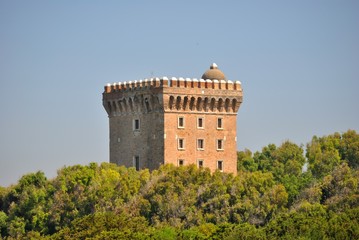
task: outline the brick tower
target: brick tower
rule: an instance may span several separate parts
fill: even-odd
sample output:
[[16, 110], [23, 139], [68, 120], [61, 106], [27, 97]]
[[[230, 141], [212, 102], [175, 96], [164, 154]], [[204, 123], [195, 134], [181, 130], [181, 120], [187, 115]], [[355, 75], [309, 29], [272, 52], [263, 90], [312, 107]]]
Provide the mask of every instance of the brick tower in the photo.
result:
[[242, 102], [242, 90], [240, 82], [227, 80], [223, 72], [219, 70], [216, 64], [212, 64], [209, 70], [205, 72], [200, 80], [187, 78], [154, 78], [106, 85], [103, 95], [103, 105], [108, 114], [110, 133], [110, 162], [138, 169], [147, 168], [151, 170], [158, 168], [162, 164], [171, 163], [177, 166], [183, 165], [194, 164], [200, 167], [207, 167], [212, 171], [218, 170], [226, 172], [237, 173], [236, 136], [236, 120], [237, 112]]

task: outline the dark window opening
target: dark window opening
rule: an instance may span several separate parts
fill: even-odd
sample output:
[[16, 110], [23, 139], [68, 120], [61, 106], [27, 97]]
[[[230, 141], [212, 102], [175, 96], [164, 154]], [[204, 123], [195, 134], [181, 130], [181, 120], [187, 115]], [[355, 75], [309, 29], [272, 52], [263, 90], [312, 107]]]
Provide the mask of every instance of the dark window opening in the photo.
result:
[[217, 161], [217, 169], [221, 171], [223, 171], [223, 161]]
[[178, 139], [178, 149], [184, 149], [184, 139]]
[[200, 149], [204, 149], [204, 139], [198, 139], [197, 142], [197, 148]]
[[139, 156], [135, 156], [134, 159], [134, 164], [137, 171], [141, 170], [140, 169], [140, 161]]
[[134, 122], [134, 130], [140, 130], [140, 120], [139, 119], [135, 119]]
[[201, 168], [203, 167], [203, 160], [198, 160], [198, 167]]
[[218, 139], [217, 142], [217, 149], [219, 150], [223, 150], [223, 140], [222, 139]]
[[178, 127], [183, 128], [184, 126], [184, 118], [183, 117], [179, 117], [178, 120]]
[[223, 127], [223, 122], [222, 118], [218, 118], [217, 121], [217, 128], [222, 129]]
[[198, 118], [198, 128], [203, 128], [203, 118]]

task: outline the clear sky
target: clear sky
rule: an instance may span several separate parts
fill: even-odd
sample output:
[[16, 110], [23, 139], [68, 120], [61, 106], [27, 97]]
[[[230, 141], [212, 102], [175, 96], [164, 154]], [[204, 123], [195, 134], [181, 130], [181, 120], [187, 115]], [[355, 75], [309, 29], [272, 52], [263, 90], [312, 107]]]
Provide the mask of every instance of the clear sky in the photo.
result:
[[321, 136], [350, 129], [359, 130], [359, 1], [306, 0], [302, 1], [184, 1], [0, 1], [0, 186], [6, 186], [16, 182], [23, 174], [41, 170], [50, 178], [55, 176], [58, 169], [64, 166], [108, 161], [108, 118], [102, 106], [103, 86], [109, 83], [141, 79], [153, 76], [184, 77], [199, 78], [212, 62], [216, 63], [230, 80], [241, 80], [244, 91], [244, 101], [238, 113], [237, 128], [239, 150], [246, 148], [255, 151], [270, 143], [280, 144], [288, 139], [298, 144], [307, 144], [313, 135]]

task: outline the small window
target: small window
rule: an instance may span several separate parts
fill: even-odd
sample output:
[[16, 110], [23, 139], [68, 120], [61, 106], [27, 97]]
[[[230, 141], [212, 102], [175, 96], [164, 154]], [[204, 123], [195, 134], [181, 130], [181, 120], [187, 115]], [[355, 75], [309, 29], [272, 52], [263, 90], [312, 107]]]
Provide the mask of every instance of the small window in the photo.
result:
[[217, 169], [222, 172], [223, 170], [223, 162], [224, 161], [220, 160], [218, 161], [217, 162]]
[[183, 138], [179, 138], [178, 141], [178, 148], [179, 150], [183, 150], [185, 148], [184, 145], [184, 139]]
[[197, 139], [197, 149], [200, 150], [204, 150], [204, 139]]
[[203, 117], [199, 117], [198, 119], [197, 117], [197, 128], [199, 128], [203, 129], [204, 127], [204, 118]]
[[178, 166], [183, 166], [184, 164], [184, 159], [179, 159], [178, 162]]
[[217, 150], [224, 150], [224, 140], [222, 139], [217, 139]]
[[140, 119], [134, 119], [133, 124], [133, 130], [138, 131], [140, 130]]
[[223, 129], [223, 118], [217, 118], [217, 129]]
[[134, 163], [133, 164], [137, 171], [141, 170], [140, 169], [140, 161], [139, 156], [134, 156]]
[[198, 168], [203, 168], [204, 164], [203, 159], [199, 159], [198, 158], [197, 163]]
[[178, 117], [178, 128], [184, 128], [184, 117]]

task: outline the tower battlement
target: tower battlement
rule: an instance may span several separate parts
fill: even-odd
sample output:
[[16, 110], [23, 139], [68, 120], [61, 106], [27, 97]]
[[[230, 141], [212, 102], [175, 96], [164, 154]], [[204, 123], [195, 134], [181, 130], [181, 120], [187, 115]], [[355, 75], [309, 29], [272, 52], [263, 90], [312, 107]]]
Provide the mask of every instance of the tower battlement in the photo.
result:
[[180, 77], [180, 78], [173, 77], [171, 78], [163, 77], [161, 78], [151, 78], [149, 79], [120, 82], [111, 84], [110, 83], [105, 86], [105, 93], [109, 93], [119, 91], [129, 91], [138, 90], [142, 88], [148, 89], [146, 88], [168, 87], [191, 88], [221, 89], [222, 90], [241, 90], [241, 82], [237, 80], [238, 81], [225, 80], [221, 80], [213, 79], [215, 80], [207, 79], [185, 78]]
[[103, 104], [109, 116], [123, 113], [136, 112], [148, 113], [152, 111], [189, 111], [219, 113], [223, 112], [236, 114], [242, 101], [242, 90], [240, 81], [220, 80], [181, 78], [171, 78], [164, 77], [160, 78], [153, 78], [149, 79], [115, 83], [106, 85], [103, 95]]

